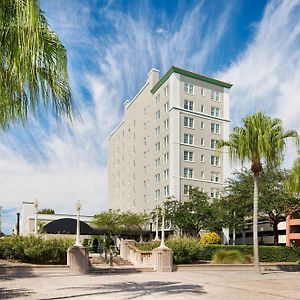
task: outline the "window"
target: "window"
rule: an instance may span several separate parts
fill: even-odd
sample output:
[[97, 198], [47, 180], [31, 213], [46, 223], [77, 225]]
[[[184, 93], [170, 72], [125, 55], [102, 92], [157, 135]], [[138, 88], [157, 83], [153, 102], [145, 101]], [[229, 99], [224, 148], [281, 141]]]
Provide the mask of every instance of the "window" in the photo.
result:
[[165, 186], [164, 189], [164, 196], [169, 196], [169, 186]]
[[188, 168], [184, 168], [184, 177], [187, 178], [193, 178], [193, 169]]
[[144, 183], [144, 188], [147, 188], [147, 184], [145, 180]]
[[157, 142], [155, 145], [155, 151], [158, 152], [160, 151], [160, 142]]
[[211, 156], [211, 165], [214, 166], [219, 166], [220, 164], [220, 160], [218, 156], [212, 155]]
[[189, 195], [189, 193], [191, 186], [189, 185], [184, 185], [184, 195]]
[[202, 97], [203, 95], [204, 97], [204, 89], [202, 87], [200, 91]]
[[147, 158], [146, 151], [144, 153], [144, 160], [145, 162]]
[[157, 183], [160, 182], [160, 173], [157, 173], [155, 176], [155, 180]]
[[169, 119], [166, 119], [164, 122], [164, 129], [167, 130], [169, 126]]
[[203, 155], [200, 156], [200, 161], [203, 162], [205, 161], [205, 156]]
[[219, 141], [215, 139], [211, 139], [211, 149], [216, 149], [216, 147], [218, 142]]
[[155, 192], [155, 197], [156, 199], [160, 198], [160, 189], [156, 189]]
[[157, 138], [160, 134], [160, 126], [159, 126], [155, 128], [155, 134]]
[[158, 159], [155, 159], [155, 166], [158, 167], [160, 166], [160, 158], [156, 158]]
[[201, 105], [200, 108], [200, 110], [203, 114], [204, 112], [204, 105]]
[[205, 144], [204, 138], [201, 138], [200, 141], [200, 145], [203, 147]]
[[184, 126], [190, 128], [194, 128], [194, 119], [190, 117], [185, 116], [184, 119]]
[[211, 100], [214, 101], [220, 101], [220, 97], [219, 92], [215, 91], [211, 91]]
[[217, 117], [221, 116], [220, 115], [220, 108], [216, 107], [211, 107], [211, 115]]
[[211, 172], [211, 181], [214, 182], [220, 182], [220, 173], [216, 172]]
[[211, 124], [211, 132], [214, 133], [219, 134], [220, 132], [220, 124], [212, 123]]
[[168, 135], [163, 138], [164, 147], [167, 147], [169, 143], [169, 136]]
[[164, 163], [168, 163], [169, 159], [169, 152], [168, 152], [164, 154], [163, 157]]
[[187, 161], [193, 161], [193, 152], [191, 151], [184, 151], [184, 160]]
[[201, 171], [201, 178], [204, 179], [205, 179], [205, 175], [204, 171]]
[[147, 174], [147, 170], [145, 165], [143, 169], [144, 169], [144, 174], [145, 176]]
[[204, 123], [204, 122], [201, 122], [200, 127], [203, 131], [205, 126]]
[[157, 122], [160, 118], [160, 110], [158, 110], [157, 112], [156, 110], [155, 117], [155, 118]]
[[184, 109], [192, 111], [194, 110], [194, 105], [193, 101], [188, 100], [184, 100]]
[[169, 93], [168, 89], [168, 85], [163, 89], [164, 95], [166, 98], [168, 95], [168, 91]]
[[166, 102], [164, 105], [164, 112], [168, 112], [169, 108], [169, 102]]
[[163, 172], [164, 180], [167, 180], [169, 177], [169, 169], [165, 169]]
[[158, 94], [155, 99], [155, 106], [158, 106], [160, 103], [160, 94]]
[[194, 136], [190, 134], [184, 134], [184, 143], [187, 144], [193, 145], [194, 143]]
[[193, 95], [194, 93], [194, 86], [192, 84], [184, 83], [184, 91], [185, 93]]
[[144, 110], [144, 114], [146, 117], [147, 112], [147, 108], [145, 106]]
[[220, 194], [219, 189], [213, 188], [211, 190], [211, 198], [219, 198]]

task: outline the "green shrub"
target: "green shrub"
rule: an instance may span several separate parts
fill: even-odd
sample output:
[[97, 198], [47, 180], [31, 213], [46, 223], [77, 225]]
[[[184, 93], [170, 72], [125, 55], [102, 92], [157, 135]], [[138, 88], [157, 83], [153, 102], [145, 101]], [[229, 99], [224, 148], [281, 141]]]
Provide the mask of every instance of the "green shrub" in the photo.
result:
[[209, 232], [201, 235], [200, 244], [203, 245], [221, 244], [221, 238], [219, 234], [215, 232]]
[[173, 255], [174, 263], [181, 264], [187, 263], [191, 263], [197, 260], [198, 259], [199, 245], [199, 239], [195, 238], [185, 237], [175, 237], [168, 239], [166, 242], [166, 246], [172, 249], [173, 251]]
[[[300, 248], [295, 247], [275, 246], [259, 246], [259, 257], [260, 261], [265, 262], [293, 262], [297, 261], [300, 257]], [[213, 259], [213, 255], [218, 249], [231, 250], [236, 250], [240, 251], [243, 255], [253, 256], [253, 245], [235, 245], [237, 246], [229, 245], [207, 245], [200, 248], [198, 259], [201, 260], [205, 260], [209, 261]]]
[[147, 242], [137, 242], [136, 241], [135, 246], [142, 251], [150, 251], [160, 246], [160, 241], [151, 241]]
[[24, 262], [34, 263], [53, 264], [66, 264], [66, 251], [73, 243], [73, 239], [52, 239], [46, 240], [41, 237], [29, 236], [9, 236], [0, 239], [0, 259], [18, 260]]
[[213, 263], [220, 264], [241, 264], [248, 263], [249, 261], [249, 257], [237, 250], [228, 250], [220, 249], [216, 251], [213, 256]]

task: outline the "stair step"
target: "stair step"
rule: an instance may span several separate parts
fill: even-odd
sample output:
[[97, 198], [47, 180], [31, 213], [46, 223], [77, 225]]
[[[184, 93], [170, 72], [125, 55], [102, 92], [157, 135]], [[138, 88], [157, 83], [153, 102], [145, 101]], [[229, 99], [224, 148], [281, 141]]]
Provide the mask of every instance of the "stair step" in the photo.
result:
[[154, 269], [152, 268], [146, 268], [128, 267], [91, 267], [90, 270], [91, 273], [129, 273], [148, 272], [154, 272]]

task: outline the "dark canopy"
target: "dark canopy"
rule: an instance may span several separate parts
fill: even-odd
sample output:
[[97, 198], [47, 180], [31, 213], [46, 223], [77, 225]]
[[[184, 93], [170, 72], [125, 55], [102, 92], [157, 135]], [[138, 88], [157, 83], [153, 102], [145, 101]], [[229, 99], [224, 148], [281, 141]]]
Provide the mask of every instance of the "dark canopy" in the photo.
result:
[[[45, 233], [54, 234], [60, 233], [61, 234], [76, 234], [77, 222], [75, 219], [67, 218], [61, 218], [63, 219], [56, 220], [49, 223], [44, 226], [44, 231]], [[80, 234], [83, 235], [92, 235], [96, 234], [93, 228], [89, 225], [82, 221], [80, 221]]]

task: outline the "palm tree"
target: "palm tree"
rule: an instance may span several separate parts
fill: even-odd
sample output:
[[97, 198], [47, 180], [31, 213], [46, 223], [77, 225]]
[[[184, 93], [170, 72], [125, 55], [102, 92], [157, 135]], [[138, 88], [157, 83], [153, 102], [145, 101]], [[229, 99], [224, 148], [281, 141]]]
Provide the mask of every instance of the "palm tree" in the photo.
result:
[[260, 274], [260, 270], [258, 250], [258, 233], [257, 229], [258, 223], [258, 187], [259, 175], [262, 170], [262, 165], [263, 163], [270, 167], [279, 166], [283, 159], [283, 155], [285, 148], [285, 140], [290, 137], [295, 139], [298, 144], [299, 139], [297, 131], [289, 130], [284, 133], [281, 120], [277, 118], [273, 119], [260, 112], [256, 113], [256, 114], [247, 116], [243, 119], [244, 127], [235, 127], [229, 137], [229, 141], [221, 141], [218, 145], [218, 149], [228, 146], [231, 159], [239, 159], [242, 163], [249, 160], [251, 163], [251, 170], [253, 174], [254, 184], [253, 219], [253, 236], [254, 258], [254, 263], [256, 271]]
[[289, 192], [294, 193], [300, 193], [300, 150], [299, 152], [299, 156], [296, 160], [292, 169], [287, 179], [286, 185]]
[[48, 24], [45, 17], [39, 6], [39, 0], [6, 0], [0, 2], [0, 127], [5, 128], [11, 123], [20, 121], [24, 122], [28, 118], [30, 114], [35, 115], [43, 108], [46, 112], [49, 108], [53, 111], [56, 117], [64, 116], [71, 120], [74, 110], [74, 106], [68, 81], [66, 50], [55, 33], [49, 29]]

